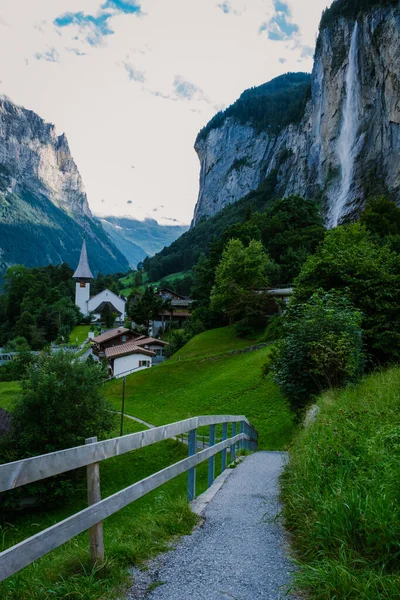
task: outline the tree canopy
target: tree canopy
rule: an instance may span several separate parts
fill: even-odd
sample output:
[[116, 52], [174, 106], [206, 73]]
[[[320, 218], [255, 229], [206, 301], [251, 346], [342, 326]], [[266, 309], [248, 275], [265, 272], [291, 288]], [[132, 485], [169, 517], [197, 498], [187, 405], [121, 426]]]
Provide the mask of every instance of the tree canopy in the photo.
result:
[[311, 76], [307, 73], [287, 73], [276, 78], [271, 81], [260, 86], [249, 89], [242, 93], [239, 99], [224, 111], [218, 112], [200, 132], [197, 137], [196, 144], [207, 137], [210, 131], [220, 128], [229, 117], [242, 124], [249, 124], [259, 132], [264, 131], [275, 135], [292, 122], [299, 122], [304, 113], [306, 102], [310, 98], [311, 84]]
[[374, 360], [383, 363], [393, 359], [398, 360], [400, 356], [400, 256], [386, 244], [378, 244], [362, 224], [356, 223], [351, 225], [341, 226], [326, 233], [325, 239], [314, 255], [310, 256], [304, 265], [296, 281], [294, 303], [305, 303], [319, 287], [326, 291], [334, 289], [342, 291], [363, 315], [363, 323], [364, 337], [368, 352]]

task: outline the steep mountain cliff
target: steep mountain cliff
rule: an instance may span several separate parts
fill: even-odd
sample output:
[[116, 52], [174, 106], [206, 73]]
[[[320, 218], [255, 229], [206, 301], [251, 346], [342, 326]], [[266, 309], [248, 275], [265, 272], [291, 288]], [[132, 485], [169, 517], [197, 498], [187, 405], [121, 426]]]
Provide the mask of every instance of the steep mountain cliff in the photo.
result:
[[93, 270], [105, 272], [125, 271], [129, 269], [128, 261], [113, 244], [97, 219], [93, 217], [89, 208], [81, 177], [71, 155], [66, 137], [56, 135], [54, 126], [44, 122], [36, 113], [17, 106], [6, 98], [0, 96], [0, 278], [8, 266], [19, 263], [28, 266], [35, 266], [67, 262], [73, 267], [78, 264], [83, 232], [87, 231], [87, 245]]
[[[349, 214], [356, 213], [362, 206], [366, 195], [384, 191], [400, 202], [400, 2], [388, 0], [338, 0], [323, 14], [311, 82], [311, 95], [300, 118], [294, 117], [279, 129], [272, 121], [261, 130], [250, 116], [245, 124], [231, 108], [218, 117], [215, 128], [211, 123], [199, 135], [195, 145], [201, 163], [200, 190], [193, 221], [194, 226], [201, 218], [211, 216], [254, 189], [272, 173], [277, 173], [276, 193], [283, 196], [295, 194], [319, 200], [325, 212], [327, 225], [333, 227]], [[259, 93], [260, 87], [246, 93]]]

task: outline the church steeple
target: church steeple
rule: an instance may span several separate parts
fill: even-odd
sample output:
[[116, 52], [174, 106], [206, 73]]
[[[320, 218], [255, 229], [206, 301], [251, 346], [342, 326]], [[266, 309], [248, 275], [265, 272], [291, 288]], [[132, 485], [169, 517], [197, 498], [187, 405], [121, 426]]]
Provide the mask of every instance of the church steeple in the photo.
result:
[[88, 305], [90, 297], [90, 280], [94, 278], [89, 266], [86, 245], [86, 240], [84, 235], [82, 246], [79, 263], [73, 277], [76, 281], [75, 298], [75, 303], [85, 317], [89, 315], [89, 310]]
[[94, 278], [89, 266], [86, 245], [86, 235], [85, 233], [83, 240], [79, 263], [77, 268], [73, 276], [73, 278], [81, 280], [89, 280]]

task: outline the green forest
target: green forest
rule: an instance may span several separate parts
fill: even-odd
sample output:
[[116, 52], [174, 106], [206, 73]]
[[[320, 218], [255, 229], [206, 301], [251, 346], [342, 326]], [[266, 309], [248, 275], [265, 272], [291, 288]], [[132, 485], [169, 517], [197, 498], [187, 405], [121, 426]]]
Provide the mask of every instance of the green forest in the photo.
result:
[[335, 0], [329, 9], [328, 7], [323, 13], [320, 24], [320, 30], [330, 27], [333, 24], [341, 17], [357, 19], [358, 15], [368, 11], [375, 7], [386, 7], [396, 5], [398, 4], [397, 0]]
[[[52, 342], [58, 341], [63, 342], [67, 341], [74, 326], [84, 321], [83, 316], [75, 304], [75, 281], [72, 277], [74, 271], [65, 263], [54, 266], [28, 268], [22, 265], [16, 265], [8, 268], [4, 276], [3, 286], [0, 296], [0, 346], [4, 346], [6, 351], [19, 351], [40, 350]], [[100, 274], [91, 282], [91, 293], [95, 294], [106, 288], [118, 293], [121, 287], [119, 280], [122, 274], [110, 275], [104, 275]]]
[[288, 125], [300, 121], [311, 92], [311, 75], [306, 73], [288, 73], [262, 85], [246, 90], [237, 101], [225, 110], [218, 113], [211, 120], [198, 134], [196, 144], [205, 139], [211, 130], [220, 128], [227, 119], [231, 118], [242, 124], [248, 123], [259, 132], [266, 131], [272, 134], [276, 134]]

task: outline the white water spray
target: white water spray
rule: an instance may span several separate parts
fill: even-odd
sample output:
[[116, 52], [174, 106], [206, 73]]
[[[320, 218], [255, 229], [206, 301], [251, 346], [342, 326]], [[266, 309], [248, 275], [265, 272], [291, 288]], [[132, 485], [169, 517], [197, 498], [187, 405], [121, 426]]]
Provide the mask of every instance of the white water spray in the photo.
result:
[[342, 110], [342, 126], [337, 146], [337, 153], [341, 167], [341, 184], [339, 196], [331, 208], [329, 218], [329, 224], [332, 228], [337, 226], [340, 219], [343, 215], [353, 181], [355, 161], [359, 147], [357, 143], [357, 136], [359, 124], [359, 110], [358, 106], [359, 86], [358, 74], [359, 70], [358, 57], [358, 23], [356, 22], [352, 36], [349, 54], [349, 62], [346, 75], [346, 96]]

